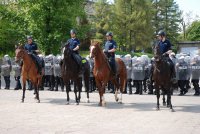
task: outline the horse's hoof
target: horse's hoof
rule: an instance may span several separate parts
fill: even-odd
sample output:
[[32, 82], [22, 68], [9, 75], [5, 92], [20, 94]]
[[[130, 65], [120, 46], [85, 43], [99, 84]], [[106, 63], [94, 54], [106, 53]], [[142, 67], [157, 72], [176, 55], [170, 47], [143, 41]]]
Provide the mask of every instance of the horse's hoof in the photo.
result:
[[156, 108], [156, 111], [160, 111], [160, 108]]
[[117, 98], [116, 101], [117, 103], [119, 100], [119, 98]]
[[76, 101], [76, 105], [79, 105], [78, 101], [77, 103]]
[[38, 100], [37, 103], [40, 103], [40, 100]]
[[22, 100], [21, 103], [24, 103], [24, 100]]
[[68, 100], [66, 104], [67, 105], [69, 105], [70, 104]]
[[169, 110], [172, 112], [176, 112], [175, 111], [173, 108]]
[[87, 103], [90, 103], [90, 100], [88, 98]]

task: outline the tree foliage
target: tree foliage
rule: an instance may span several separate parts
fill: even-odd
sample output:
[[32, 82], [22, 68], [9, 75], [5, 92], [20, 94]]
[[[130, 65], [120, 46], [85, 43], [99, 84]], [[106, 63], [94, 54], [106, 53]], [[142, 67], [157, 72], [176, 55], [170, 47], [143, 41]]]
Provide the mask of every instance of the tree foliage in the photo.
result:
[[187, 36], [187, 40], [196, 41], [200, 41], [200, 21], [194, 21], [188, 28], [186, 31]]
[[[58, 53], [62, 41], [66, 40], [69, 36], [70, 29], [74, 28], [78, 31], [79, 35], [79, 39], [86, 38], [89, 27], [88, 24], [83, 23], [86, 17], [84, 10], [84, 0], [63, 1], [59, 0], [19, 0], [15, 2], [10, 2], [10, 1], [6, 4], [1, 4], [1, 15], [3, 16], [0, 21], [7, 30], [11, 29], [15, 29], [14, 32], [17, 35], [16, 40], [18, 41], [25, 40], [26, 35], [32, 35], [39, 46], [41, 50], [47, 54], [52, 53]], [[7, 20], [10, 23], [5, 24]], [[10, 36], [6, 35], [7, 39]], [[5, 40], [10, 41], [5, 38], [4, 41], [5, 43]], [[10, 44], [14, 44], [11, 41]]]

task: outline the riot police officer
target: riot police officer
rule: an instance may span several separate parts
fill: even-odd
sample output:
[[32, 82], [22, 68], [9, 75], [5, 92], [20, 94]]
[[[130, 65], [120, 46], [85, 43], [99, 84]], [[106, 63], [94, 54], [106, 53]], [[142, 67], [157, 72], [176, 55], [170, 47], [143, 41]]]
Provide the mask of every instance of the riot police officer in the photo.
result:
[[1, 66], [2, 70], [2, 75], [4, 76], [5, 84], [5, 89], [10, 89], [10, 81], [11, 83], [10, 79], [10, 75], [12, 68], [11, 64], [11, 60], [9, 56], [10, 55], [5, 55], [3, 59], [3, 65]]
[[79, 68], [80, 70], [82, 66], [82, 57], [80, 56], [78, 51], [80, 47], [80, 42], [78, 38], [76, 36], [77, 32], [73, 29], [72, 30], [71, 28], [70, 33], [71, 38], [67, 41], [66, 46], [67, 44], [72, 51], [73, 51], [72, 56], [77, 64]]
[[187, 62], [185, 62], [184, 57], [185, 56], [181, 56], [178, 60], [177, 64], [176, 62], [177, 77], [178, 81], [178, 85], [180, 88], [180, 94], [178, 95], [182, 95], [181, 96], [186, 94], [188, 91], [186, 87], [186, 83], [189, 77], [189, 68]]
[[195, 90], [195, 94], [193, 95], [198, 96], [200, 95], [200, 92], [199, 82], [200, 72], [200, 59], [199, 55], [196, 55], [193, 59], [191, 63], [191, 71], [192, 75], [190, 76], [192, 76], [192, 80], [191, 80], [193, 84], [193, 86]]

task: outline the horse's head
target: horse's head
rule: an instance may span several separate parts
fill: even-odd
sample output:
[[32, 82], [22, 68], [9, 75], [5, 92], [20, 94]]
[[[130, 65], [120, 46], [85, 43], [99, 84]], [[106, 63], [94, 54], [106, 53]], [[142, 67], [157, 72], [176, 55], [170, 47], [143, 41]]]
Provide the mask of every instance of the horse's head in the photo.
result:
[[100, 49], [100, 43], [97, 41], [93, 41], [92, 43], [91, 41], [90, 50], [90, 58], [93, 58], [97, 56], [98, 49], [99, 51]]
[[64, 58], [66, 58], [71, 57], [71, 56], [73, 52], [74, 51], [70, 49], [69, 46], [70, 45], [65, 45], [64, 49], [63, 47]]
[[21, 59], [23, 59], [25, 52], [26, 52], [23, 45], [19, 46], [17, 46], [15, 51], [15, 55], [16, 59], [15, 57], [15, 62], [17, 62]]

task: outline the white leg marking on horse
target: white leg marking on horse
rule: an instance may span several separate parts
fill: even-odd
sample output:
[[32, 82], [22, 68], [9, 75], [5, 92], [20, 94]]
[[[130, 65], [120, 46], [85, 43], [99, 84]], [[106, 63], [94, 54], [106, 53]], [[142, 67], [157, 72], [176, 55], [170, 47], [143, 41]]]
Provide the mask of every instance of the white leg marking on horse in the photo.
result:
[[118, 91], [116, 89], [115, 94], [115, 100], [118, 101], [119, 100], [118, 95]]
[[121, 105], [122, 101], [122, 93], [120, 91], [120, 97], [119, 102]]

